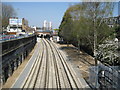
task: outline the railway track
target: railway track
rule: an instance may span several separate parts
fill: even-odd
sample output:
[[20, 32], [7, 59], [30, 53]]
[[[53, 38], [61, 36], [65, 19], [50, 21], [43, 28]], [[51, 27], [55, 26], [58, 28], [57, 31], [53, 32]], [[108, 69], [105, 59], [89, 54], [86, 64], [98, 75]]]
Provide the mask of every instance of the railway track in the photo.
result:
[[79, 79], [78, 78], [76, 74], [72, 68], [71, 67], [66, 61], [66, 57], [65, 57], [64, 53], [63, 53], [60, 51], [59, 50], [55, 43], [54, 43], [50, 41], [45, 39], [41, 39], [39, 43], [39, 47], [40, 47], [38, 54], [34, 63], [27, 77], [24, 81], [21, 87], [21, 88], [25, 89], [32, 88], [55, 88], [59, 89], [64, 88], [68, 88], [72, 90], [73, 89], [77, 89], [82, 88], [82, 86]]

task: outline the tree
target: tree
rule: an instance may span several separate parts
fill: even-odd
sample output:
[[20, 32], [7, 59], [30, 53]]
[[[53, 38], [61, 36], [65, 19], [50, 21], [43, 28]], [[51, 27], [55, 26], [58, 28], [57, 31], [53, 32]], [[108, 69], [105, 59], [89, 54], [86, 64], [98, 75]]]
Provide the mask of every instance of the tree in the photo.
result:
[[[108, 26], [106, 22], [103, 20], [107, 17], [112, 16], [112, 15], [114, 4], [113, 2], [83, 2], [76, 5], [71, 6], [66, 12], [69, 12], [69, 15], [67, 15], [68, 16], [70, 16], [73, 24], [71, 26], [71, 24], [69, 25], [70, 22], [66, 22], [68, 21], [68, 17], [67, 19], [66, 16], [66, 14], [65, 14], [61, 23], [60, 28], [61, 32], [65, 32], [60, 34], [67, 37], [69, 32], [69, 36], [68, 40], [72, 39], [70, 38], [71, 36], [74, 44], [75, 39], [76, 41], [77, 39], [78, 47], [81, 46], [82, 46], [89, 49], [85, 50], [88, 51], [92, 52], [94, 57], [96, 57], [98, 46], [100, 44], [104, 43], [104, 42], [107, 38], [113, 34], [114, 30]], [[67, 23], [68, 25], [66, 28]], [[69, 27], [70, 29], [70, 30], [68, 29]]]
[[54, 29], [55, 31], [59, 31], [59, 29]]
[[115, 29], [116, 33], [116, 37], [120, 40], [120, 26], [116, 26]]
[[[92, 25], [93, 29], [92, 27], [94, 35], [93, 38], [94, 36], [94, 46], [93, 44], [94, 48], [93, 46], [94, 54], [94, 56], [96, 56], [97, 44], [98, 43], [99, 45], [101, 39], [103, 42], [105, 38], [106, 40], [106, 36], [108, 36], [107, 33], [104, 33], [110, 31], [108, 26], [105, 24], [103, 20], [105, 19], [103, 18], [110, 16], [113, 9], [112, 3], [108, 3], [104, 2], [106, 3], [100, 2], [95, 2], [91, 3], [84, 4], [87, 8], [86, 9], [88, 10], [86, 10], [88, 14], [87, 14], [90, 19], [91, 19], [93, 24]], [[102, 34], [103, 37], [101, 37]], [[99, 38], [100, 40], [98, 40]]]
[[61, 35], [64, 39], [66, 42], [67, 40], [67, 44], [69, 44], [69, 43], [72, 39], [71, 34], [72, 36], [72, 31], [73, 21], [70, 14], [70, 9], [69, 9], [66, 11], [61, 24], [59, 28], [60, 30], [60, 34], [58, 35]]
[[119, 42], [118, 47], [118, 51], [120, 51], [120, 24], [119, 26], [115, 26], [116, 36], [118, 39], [118, 44]]
[[120, 61], [118, 51], [117, 52], [118, 48], [118, 42], [115, 41], [115, 39], [110, 40], [112, 41], [107, 40], [104, 42], [105, 43], [98, 46], [99, 47], [98, 50], [99, 50], [97, 55], [97, 59], [101, 61], [102, 63], [106, 63], [110, 65], [120, 65]]
[[9, 18], [11, 17], [15, 17], [16, 15], [16, 13], [14, 9], [11, 5], [8, 5], [4, 3], [2, 5], [2, 27], [5, 28], [8, 26], [9, 22]]

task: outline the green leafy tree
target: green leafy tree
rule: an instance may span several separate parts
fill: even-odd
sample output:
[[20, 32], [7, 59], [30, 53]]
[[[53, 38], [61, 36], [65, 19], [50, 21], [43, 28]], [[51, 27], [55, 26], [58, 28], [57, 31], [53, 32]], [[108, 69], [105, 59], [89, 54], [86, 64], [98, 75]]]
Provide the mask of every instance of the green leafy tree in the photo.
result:
[[116, 33], [116, 37], [120, 40], [120, 25], [118, 26], [116, 26], [115, 29]]
[[65, 40], [66, 40], [68, 44], [72, 39], [71, 34], [72, 36], [73, 23], [72, 17], [71, 16], [69, 10], [67, 10], [63, 18], [62, 23], [59, 28], [60, 28], [60, 34], [64, 39]]
[[[93, 53], [93, 56], [96, 56], [98, 49], [98, 45], [104, 43], [105, 40], [110, 36], [114, 34], [114, 29], [109, 27], [105, 21], [103, 20], [107, 17], [112, 16], [112, 15], [114, 4], [113, 2], [83, 2], [76, 5], [71, 6], [66, 12], [61, 23], [60, 28], [61, 33], [59, 34], [64, 38], [68, 37], [67, 40], [73, 40], [73, 42], [77, 41], [78, 45], [78, 47], [83, 46], [89, 49], [86, 51], [89, 51]], [[72, 22], [74, 24], [69, 24]], [[71, 18], [68, 18], [69, 17]]]

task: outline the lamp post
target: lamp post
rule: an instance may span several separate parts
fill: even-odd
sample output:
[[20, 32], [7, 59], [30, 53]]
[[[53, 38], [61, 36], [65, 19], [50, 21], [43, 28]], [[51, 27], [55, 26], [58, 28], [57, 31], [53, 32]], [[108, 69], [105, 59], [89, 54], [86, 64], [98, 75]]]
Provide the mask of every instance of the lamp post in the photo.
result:
[[18, 32], [18, 17], [17, 19], [17, 34]]

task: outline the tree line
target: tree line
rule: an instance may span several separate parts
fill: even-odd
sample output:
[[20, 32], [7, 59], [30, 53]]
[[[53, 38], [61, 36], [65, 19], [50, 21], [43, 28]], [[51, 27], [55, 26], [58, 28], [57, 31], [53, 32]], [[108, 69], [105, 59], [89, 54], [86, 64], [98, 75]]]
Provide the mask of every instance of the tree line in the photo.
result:
[[113, 12], [115, 4], [114, 2], [81, 2], [81, 3], [70, 6], [66, 11], [64, 15], [61, 23], [59, 27], [59, 36], [63, 38], [68, 44], [71, 43], [76, 46], [81, 50], [83, 50], [89, 54], [95, 57], [96, 57], [98, 51], [99, 45], [105, 43], [106, 40], [115, 38], [115, 28], [113, 27], [114, 28], [109, 27], [105, 20], [105, 18], [111, 17], [113, 16]]

